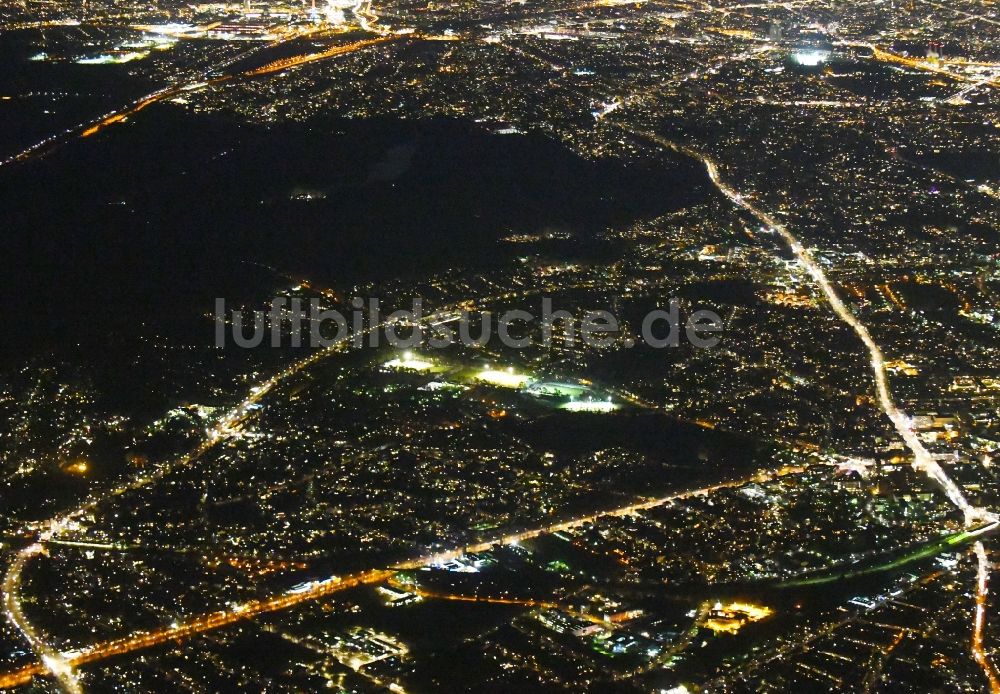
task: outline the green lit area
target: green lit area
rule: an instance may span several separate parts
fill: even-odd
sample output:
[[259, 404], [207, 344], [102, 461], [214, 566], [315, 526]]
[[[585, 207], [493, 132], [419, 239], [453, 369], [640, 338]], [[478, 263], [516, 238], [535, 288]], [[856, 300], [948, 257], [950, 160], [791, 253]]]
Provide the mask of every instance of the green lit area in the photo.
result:
[[874, 565], [851, 569], [846, 569], [809, 577], [785, 581], [778, 584], [779, 587], [801, 587], [826, 584], [895, 570], [915, 562], [933, 557], [945, 551], [967, 544], [983, 535], [996, 529], [998, 523], [988, 523], [973, 530], [959, 531], [924, 543], [897, 557]]

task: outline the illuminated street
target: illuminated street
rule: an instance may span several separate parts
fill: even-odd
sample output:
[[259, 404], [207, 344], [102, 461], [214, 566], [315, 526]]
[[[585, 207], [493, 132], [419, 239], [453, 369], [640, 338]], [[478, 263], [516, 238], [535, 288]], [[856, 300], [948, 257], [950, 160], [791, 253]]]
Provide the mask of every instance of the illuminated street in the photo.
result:
[[0, 690], [86, 692], [642, 692], [1000, 692], [996, 553], [1000, 510], [1000, 8], [983, 0], [826, 3], [810, 0], [651, 3], [609, 0], [449, 3], [401, 0], [248, 0], [220, 2], [2, 2], [0, 196], [6, 227], [2, 288], [6, 336], [0, 356]]

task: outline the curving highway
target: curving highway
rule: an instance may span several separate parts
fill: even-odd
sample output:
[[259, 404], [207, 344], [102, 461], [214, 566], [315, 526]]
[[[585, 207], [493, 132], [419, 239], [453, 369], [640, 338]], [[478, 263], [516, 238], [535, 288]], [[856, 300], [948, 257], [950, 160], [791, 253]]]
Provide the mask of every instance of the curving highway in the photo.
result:
[[[4, 610], [10, 623], [16, 627], [29, 643], [32, 649], [41, 659], [41, 664], [30, 666], [38, 674], [46, 672], [53, 676], [64, 691], [70, 694], [82, 694], [83, 690], [72, 665], [63, 654], [52, 648], [34, 628], [24, 615], [20, 602], [21, 575], [24, 567], [31, 558], [44, 552], [43, 544], [36, 543], [21, 551], [6, 573], [3, 584], [3, 600]], [[0, 677], [0, 689], [6, 688]]]
[[733, 203], [748, 212], [764, 225], [780, 236], [821, 291], [830, 306], [839, 318], [850, 327], [864, 345], [870, 356], [870, 366], [875, 382], [878, 403], [913, 456], [913, 467], [927, 476], [942, 490], [954, 506], [962, 512], [967, 526], [998, 520], [996, 515], [985, 509], [970, 504], [959, 487], [933, 458], [913, 428], [911, 419], [897, 407], [890, 391], [884, 355], [867, 328], [847, 307], [810, 251], [777, 219], [757, 206], [722, 180], [716, 163], [704, 154], [649, 132], [636, 132], [638, 136], [651, 140], [665, 147], [694, 158], [703, 163], [714, 186]]
[[[852, 329], [869, 353], [871, 370], [874, 377], [878, 403], [913, 456], [912, 467], [929, 478], [963, 514], [966, 527], [970, 528], [980, 523], [995, 525], [1000, 519], [994, 512], [970, 504], [962, 491], [926, 448], [913, 428], [911, 420], [896, 404], [890, 392], [884, 355], [868, 329], [847, 307], [812, 254], [787, 227], [772, 215], [762, 210], [722, 180], [717, 164], [708, 156], [650, 132], [632, 132], [637, 136], [646, 138], [667, 148], [694, 158], [703, 163], [714, 186], [727, 198], [780, 236], [823, 294], [828, 303], [839, 318]], [[971, 642], [972, 654], [988, 679], [992, 694], [1000, 694], [1000, 676], [983, 649], [983, 634], [985, 625], [989, 576], [991, 567], [982, 542], [977, 540], [974, 549], [978, 563], [975, 616]]]
[[666, 496], [570, 519], [553, 525], [521, 531], [475, 544], [424, 555], [386, 569], [373, 569], [342, 577], [333, 577], [312, 583], [305, 590], [292, 590], [267, 598], [234, 605], [224, 610], [196, 616], [157, 631], [136, 633], [69, 652], [58, 652], [40, 643], [37, 649], [45, 648], [42, 662], [0, 675], [0, 690], [13, 688], [30, 683], [36, 676], [48, 674], [58, 677], [76, 667], [160, 645], [185, 639], [267, 613], [281, 611], [355, 587], [382, 583], [392, 578], [397, 571], [420, 568], [429, 564], [442, 563], [468, 552], [482, 552], [497, 544], [512, 544], [554, 532], [576, 528], [602, 518], [629, 515], [679, 500], [704, 495], [720, 489], [738, 487], [753, 482], [760, 482], [802, 472], [805, 467], [787, 466], [774, 471], [759, 472], [748, 477], [675, 493]]

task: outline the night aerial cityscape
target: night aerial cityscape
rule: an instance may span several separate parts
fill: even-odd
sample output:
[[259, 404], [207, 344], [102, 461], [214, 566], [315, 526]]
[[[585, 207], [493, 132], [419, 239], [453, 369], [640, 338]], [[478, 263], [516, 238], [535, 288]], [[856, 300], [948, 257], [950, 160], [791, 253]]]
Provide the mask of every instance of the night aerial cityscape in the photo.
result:
[[0, 692], [286, 692], [401, 693], [1000, 692], [1000, 4], [989, 0], [0, 0], [0, 295], [5, 329], [0, 350]]

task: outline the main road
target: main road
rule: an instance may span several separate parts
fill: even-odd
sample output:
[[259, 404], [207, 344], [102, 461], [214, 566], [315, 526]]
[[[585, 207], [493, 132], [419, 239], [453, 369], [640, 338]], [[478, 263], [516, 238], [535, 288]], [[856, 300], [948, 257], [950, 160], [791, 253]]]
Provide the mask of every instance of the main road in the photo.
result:
[[[303, 54], [272, 62], [261, 67], [241, 72], [218, 74], [222, 70], [244, 59], [253, 52], [273, 47], [308, 34], [294, 33], [285, 38], [241, 53], [203, 71], [197, 79], [182, 81], [160, 88], [122, 107], [107, 113], [91, 121], [52, 135], [1, 161], [0, 167], [33, 159], [78, 136], [84, 138], [91, 137], [108, 127], [122, 122], [153, 104], [170, 99], [191, 91], [240, 78], [252, 78], [279, 72], [304, 64], [350, 53], [382, 43], [393, 41], [412, 36], [411, 32], [402, 31], [394, 32], [377, 26], [378, 31], [375, 37], [344, 44], [339, 44], [320, 52]], [[368, 21], [375, 16], [368, 14], [362, 18], [363, 28], [375, 32], [377, 28]], [[208, 77], [215, 72], [217, 77]]]
[[[42, 661], [0, 678], [0, 690], [29, 681], [36, 675], [48, 674], [56, 678], [67, 692], [75, 692], [76, 680], [73, 668], [79, 664], [149, 646], [221, 626], [261, 613], [282, 609], [350, 586], [384, 579], [376, 570], [322, 584], [321, 590], [279, 596], [271, 600], [244, 606], [230, 613], [215, 613], [173, 629], [114, 641], [101, 648], [67, 654], [56, 651], [32, 627], [21, 610], [19, 588], [24, 566], [39, 554], [44, 542], [59, 542], [61, 536], [75, 527], [77, 520], [104, 501], [150, 485], [177, 469], [191, 465], [239, 430], [253, 411], [254, 407], [276, 388], [307, 369], [347, 348], [356, 340], [387, 327], [387, 322], [365, 328], [357, 335], [347, 335], [285, 368], [251, 388], [248, 395], [207, 430], [206, 436], [194, 450], [158, 467], [155, 471], [88, 498], [78, 507], [52, 519], [26, 527], [39, 535], [39, 542], [21, 550], [8, 568], [3, 584], [3, 598], [10, 621], [24, 636]], [[482, 551], [497, 542], [509, 542], [535, 537], [545, 532], [574, 527], [603, 515], [625, 514], [652, 507], [677, 497], [668, 497], [573, 520], [552, 527], [526, 531], [471, 547], [461, 548], [414, 560], [400, 568], [419, 566], [459, 555], [464, 551]], [[464, 308], [470, 310], [477, 302], [481, 304], [518, 297], [522, 298], [566, 288], [553, 285], [545, 285], [538, 288], [507, 292], [494, 296], [463, 300], [439, 309], [438, 313]], [[723, 484], [700, 491], [706, 492], [727, 486]]]
[[[138, 632], [76, 650], [59, 652], [39, 641], [33, 645], [43, 661], [0, 675], [0, 690], [9, 689], [30, 683], [37, 676], [49, 674], [56, 677], [66, 690], [79, 685], [74, 669], [80, 666], [164, 644], [182, 640], [264, 614], [284, 610], [352, 588], [386, 582], [397, 572], [445, 562], [465, 553], [485, 551], [497, 544], [513, 544], [555, 532], [577, 528], [602, 518], [626, 516], [684, 499], [706, 495], [718, 490], [738, 487], [754, 482], [759, 483], [801, 472], [807, 468], [799, 466], [787, 466], [774, 471], [761, 471], [751, 476], [694, 489], [680, 491], [663, 497], [639, 501], [633, 504], [575, 517], [552, 525], [515, 532], [485, 541], [416, 557], [388, 568], [373, 569], [341, 577], [335, 576], [267, 598], [231, 605], [226, 609], [185, 619], [159, 630]], [[41, 550], [33, 549], [31, 553], [19, 556], [17, 561], [26, 561]], [[8, 572], [8, 581], [18, 573]], [[15, 595], [17, 591], [9, 590], [6, 595]]]
[[649, 132], [633, 133], [668, 148], [701, 161], [705, 166], [709, 177], [715, 187], [734, 204], [748, 212], [765, 226], [780, 236], [796, 257], [799, 263], [817, 286], [836, 315], [851, 328], [869, 353], [871, 371], [874, 378], [878, 403], [913, 456], [913, 467], [931, 479], [944, 493], [953, 505], [962, 512], [967, 526], [997, 520], [997, 516], [986, 509], [972, 506], [956, 483], [951, 479], [926, 448], [914, 429], [910, 418], [898, 408], [890, 392], [884, 355], [867, 328], [847, 307], [810, 251], [777, 219], [757, 206], [722, 180], [717, 164], [709, 157], [688, 147], [676, 143]]
[[[884, 355], [868, 329], [845, 304], [813, 255], [785, 225], [723, 181], [717, 163], [706, 155], [653, 133], [645, 132], [631, 133], [703, 162], [713, 186], [735, 205], [748, 212], [766, 227], [779, 235], [820, 290], [833, 311], [858, 337], [868, 352], [870, 368], [874, 378], [878, 403], [913, 456], [912, 467], [929, 478], [963, 515], [966, 527], [970, 529], [978, 523], [995, 524], [1000, 518], [994, 512], [970, 504], [962, 491], [925, 447], [913, 427], [911, 419], [896, 404], [890, 391]], [[970, 648], [975, 659], [986, 675], [992, 694], [1000, 694], [1000, 676], [983, 649], [983, 635], [985, 624], [989, 575], [992, 567], [982, 541], [977, 541], [974, 547], [978, 567], [975, 597], [976, 603]]]
[[[20, 602], [21, 577], [24, 566], [32, 557], [43, 552], [43, 545], [37, 542], [19, 553], [6, 575], [3, 585], [3, 606], [8, 619], [23, 635], [33, 650], [41, 659], [45, 670], [52, 674], [63, 689], [71, 694], [82, 694], [82, 688], [72, 667], [63, 654], [50, 647], [44, 639], [39, 635], [23, 613]], [[2, 680], [0, 680], [0, 689], [5, 688]]]

